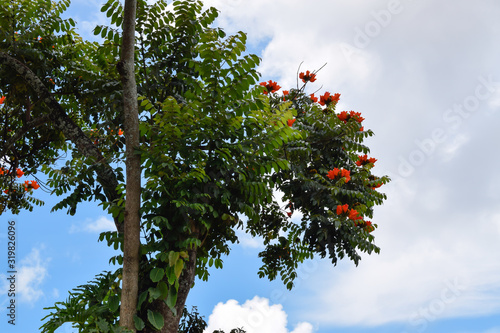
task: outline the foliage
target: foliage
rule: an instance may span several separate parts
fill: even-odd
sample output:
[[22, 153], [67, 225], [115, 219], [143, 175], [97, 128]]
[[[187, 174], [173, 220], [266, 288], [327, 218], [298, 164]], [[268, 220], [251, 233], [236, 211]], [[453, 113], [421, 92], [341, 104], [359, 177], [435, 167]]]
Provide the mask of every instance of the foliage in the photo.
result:
[[[371, 221], [374, 206], [382, 204], [386, 196], [376, 190], [390, 179], [371, 174], [376, 159], [368, 158], [369, 150], [362, 141], [374, 133], [363, 128], [361, 113], [335, 110], [341, 94], [325, 92], [318, 98], [306, 92], [309, 84], [317, 80], [317, 71], [300, 73], [301, 85], [285, 91], [274, 81], [258, 83], [260, 77], [256, 70], [260, 58], [245, 53], [246, 35], [241, 32], [231, 37], [212, 26], [218, 14], [214, 8], [204, 9], [200, 1], [174, 1], [170, 7], [162, 0], [152, 5], [139, 0], [137, 14], [136, 78], [139, 92], [141, 145], [137, 152], [141, 157], [144, 179], [141, 210], [143, 238], [136, 329], [142, 332], [156, 331], [180, 318], [195, 275], [206, 281], [209, 267], [223, 268], [223, 255], [229, 255], [231, 244], [237, 242], [236, 229], [241, 228], [254, 237], [261, 237], [266, 248], [259, 254], [263, 263], [258, 274], [271, 280], [280, 277], [287, 288], [292, 289], [299, 263], [316, 255], [329, 258], [333, 264], [346, 257], [358, 264], [361, 252], [380, 252], [371, 233], [376, 227]], [[1, 1], [4, 14], [1, 19], [0, 58], [14, 58], [35, 73], [41, 83], [79, 128], [74, 138], [53, 124], [57, 116], [52, 105], [11, 66], [0, 66], [0, 94], [6, 98], [0, 133], [4, 136], [3, 156], [8, 156], [11, 170], [22, 167], [29, 175], [41, 170], [50, 178], [45, 185], [56, 195], [67, 195], [53, 209], [66, 209], [72, 215], [81, 201], [97, 200], [114, 218], [119, 231], [126, 191], [122, 171], [124, 134], [120, 82], [116, 67], [119, 62], [123, 8], [118, 0], [109, 0], [101, 9], [110, 20], [112, 26], [97, 26], [94, 32], [103, 39], [100, 43], [84, 41], [74, 32], [74, 21], [59, 19], [69, 1]], [[115, 285], [121, 280], [119, 271], [98, 276], [95, 281], [74, 290], [66, 302], [56, 303], [42, 328], [49, 331], [66, 322], [74, 322], [79, 331], [113, 331], [117, 319], [120, 291]], [[123, 232], [106, 232], [99, 237], [117, 250], [123, 246]], [[184, 330], [202, 326], [195, 312], [180, 323]], [[70, 153], [63, 167], [55, 163], [62, 152]], [[109, 261], [122, 265], [123, 257], [118, 255]], [[118, 186], [104, 181], [110, 174]], [[108, 167], [104, 178], [102, 165]]]

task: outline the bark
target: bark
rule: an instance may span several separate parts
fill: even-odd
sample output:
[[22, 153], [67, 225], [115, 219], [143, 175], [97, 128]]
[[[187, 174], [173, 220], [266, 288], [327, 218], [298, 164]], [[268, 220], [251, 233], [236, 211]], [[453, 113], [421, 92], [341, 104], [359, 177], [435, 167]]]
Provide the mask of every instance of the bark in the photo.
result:
[[[179, 279], [179, 286], [176, 307], [175, 305], [176, 313], [175, 317], [170, 308], [166, 305], [164, 301], [157, 301], [152, 304], [151, 310], [160, 312], [163, 316], [165, 323], [163, 327], [159, 332], [161, 333], [177, 333], [178, 331], [179, 324], [183, 311], [187, 297], [194, 283], [196, 274], [196, 269], [197, 249], [190, 249], [188, 252], [189, 258], [186, 262], [182, 273]], [[143, 333], [158, 333], [158, 331], [147, 329]]]
[[124, 126], [126, 142], [126, 195], [124, 221], [124, 246], [121, 303], [120, 312], [120, 325], [136, 332], [133, 318], [136, 312], [138, 293], [138, 282], [140, 251], [140, 212], [141, 178], [140, 155], [135, 152], [139, 145], [139, 128], [137, 94], [137, 87], [135, 79], [134, 61], [135, 51], [135, 32], [136, 0], [126, 0], [124, 9], [123, 32], [121, 60], [117, 66], [121, 77], [123, 88], [124, 114]]
[[[81, 155], [94, 159], [98, 181], [101, 185], [108, 201], [111, 202], [119, 198], [117, 190], [118, 182], [116, 175], [99, 150], [80, 128], [69, 116], [43, 83], [31, 69], [21, 62], [4, 52], [0, 51], [0, 65], [5, 65], [13, 69], [25, 80], [27, 84], [38, 96], [41, 101], [48, 107], [49, 111], [48, 117], [53, 126], [59, 130], [74, 144]], [[119, 232], [123, 232], [123, 225], [115, 218], [115, 224]]]

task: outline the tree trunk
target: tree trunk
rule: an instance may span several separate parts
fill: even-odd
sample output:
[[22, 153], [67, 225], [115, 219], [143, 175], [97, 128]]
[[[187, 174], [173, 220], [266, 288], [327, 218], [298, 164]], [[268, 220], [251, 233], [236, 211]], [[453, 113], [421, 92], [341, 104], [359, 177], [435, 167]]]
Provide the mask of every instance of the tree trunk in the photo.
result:
[[138, 281], [140, 250], [140, 211], [141, 179], [140, 156], [135, 152], [139, 145], [139, 132], [137, 90], [134, 65], [135, 39], [136, 0], [126, 0], [124, 9], [123, 36], [121, 59], [118, 68], [121, 78], [123, 87], [124, 109], [124, 126], [126, 142], [126, 195], [124, 221], [124, 246], [121, 303], [120, 312], [120, 325], [136, 332], [133, 317], [136, 313], [138, 293]]
[[[176, 307], [175, 305], [176, 313], [176, 317], [164, 301], [155, 301], [152, 305], [152, 310], [161, 313], [164, 319], [165, 323], [163, 327], [159, 332], [161, 333], [177, 333], [187, 297], [194, 283], [196, 274], [196, 269], [197, 249], [188, 250], [189, 259], [185, 264], [183, 271], [179, 279], [179, 286]], [[158, 333], [158, 331], [151, 329], [145, 329], [143, 333]]]

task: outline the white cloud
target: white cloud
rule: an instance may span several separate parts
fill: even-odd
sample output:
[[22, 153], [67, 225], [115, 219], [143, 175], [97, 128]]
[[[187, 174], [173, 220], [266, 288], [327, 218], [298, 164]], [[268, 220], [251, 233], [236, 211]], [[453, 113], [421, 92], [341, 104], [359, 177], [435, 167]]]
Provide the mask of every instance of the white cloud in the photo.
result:
[[287, 330], [287, 315], [283, 310], [282, 306], [278, 304], [270, 305], [268, 299], [256, 296], [251, 300], [247, 300], [244, 304], [240, 305], [236, 300], [229, 300], [225, 303], [220, 303], [215, 306], [213, 312], [209, 317], [207, 329], [203, 332], [213, 332], [214, 330], [221, 329], [227, 332], [234, 328], [242, 328], [248, 333], [309, 333], [313, 332], [313, 326], [309, 323], [305, 322], [297, 323], [293, 331]]
[[94, 220], [87, 219], [85, 223], [77, 224], [79, 225], [73, 224], [70, 228], [69, 233], [85, 232], [94, 233], [100, 233], [106, 231], [112, 231], [116, 230], [114, 222], [106, 217], [102, 216]]
[[45, 294], [44, 293], [41, 286], [48, 274], [47, 266], [50, 260], [49, 258], [42, 258], [40, 254], [40, 249], [33, 248], [31, 252], [24, 258], [20, 261], [18, 270], [17, 271], [17, 279], [16, 291], [20, 301], [32, 304]]
[[240, 243], [239, 243], [243, 248], [258, 249], [263, 249], [264, 247], [263, 245], [263, 241], [261, 237], [252, 237], [250, 234], [246, 233], [240, 229], [236, 230], [236, 234]]

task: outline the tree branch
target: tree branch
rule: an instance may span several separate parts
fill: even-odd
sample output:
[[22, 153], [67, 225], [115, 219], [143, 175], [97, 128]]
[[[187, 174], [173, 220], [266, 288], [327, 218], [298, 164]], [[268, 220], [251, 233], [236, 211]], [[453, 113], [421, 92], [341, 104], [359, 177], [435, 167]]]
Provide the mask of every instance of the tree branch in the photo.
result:
[[41, 116], [30, 121], [23, 125], [23, 127], [10, 138], [7, 142], [3, 144], [3, 148], [4, 152], [8, 152], [12, 147], [15, 143], [15, 142], [19, 140], [30, 130], [42, 125], [50, 120], [48, 114], [47, 116], [46, 114]]
[[[15, 70], [26, 82], [37, 95], [40, 100], [48, 107], [49, 111], [48, 118], [56, 128], [62, 132], [76, 147], [80, 154], [93, 159], [97, 165], [96, 170], [98, 181], [102, 186], [108, 201], [112, 202], [119, 197], [117, 190], [118, 182], [117, 177], [113, 170], [106, 161], [104, 157], [98, 149], [82, 130], [69, 116], [43, 83], [31, 69], [18, 60], [4, 52], [0, 51], [0, 65], [5, 65]], [[123, 232], [123, 225], [115, 217], [115, 224], [119, 232]]]

